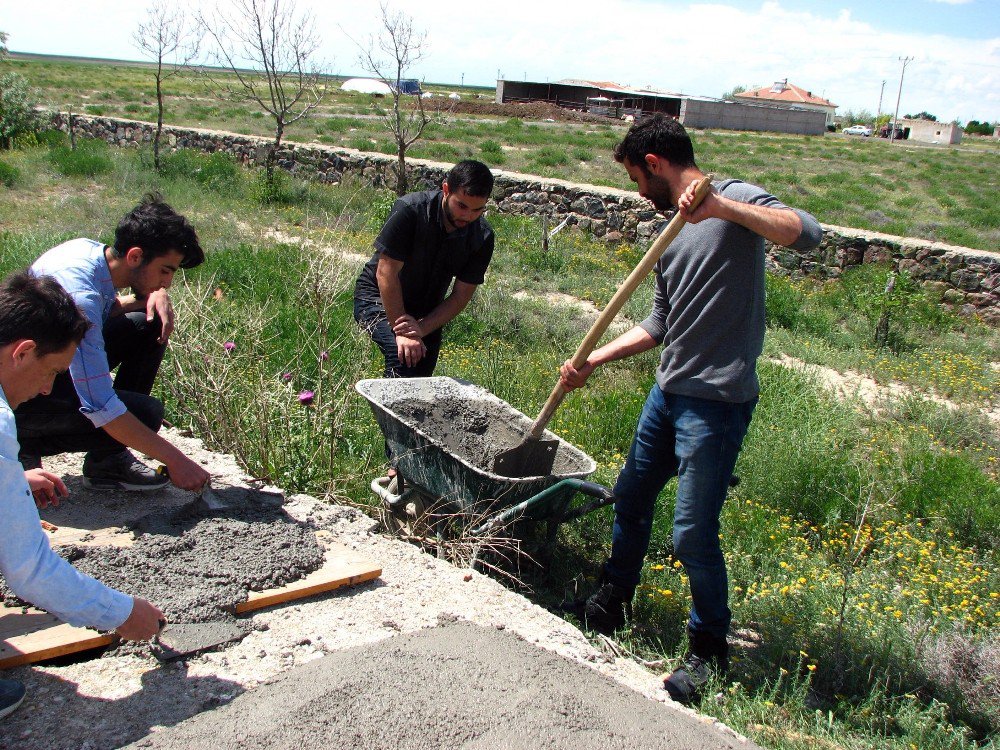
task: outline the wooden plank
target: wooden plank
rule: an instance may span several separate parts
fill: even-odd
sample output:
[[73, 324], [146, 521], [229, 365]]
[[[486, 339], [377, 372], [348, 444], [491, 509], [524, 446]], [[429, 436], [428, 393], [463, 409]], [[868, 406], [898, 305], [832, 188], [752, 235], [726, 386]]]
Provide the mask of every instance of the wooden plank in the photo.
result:
[[134, 537], [132, 533], [121, 528], [80, 529], [69, 526], [57, 525], [56, 530], [46, 532], [52, 546], [71, 545], [89, 547], [103, 546], [128, 547], [134, 545]]
[[[0, 669], [4, 669], [80, 652], [108, 645], [118, 639], [112, 634], [102, 634], [89, 629], [73, 627], [60, 621], [52, 615], [36, 609], [11, 608], [0, 605]], [[327, 548], [324, 566], [299, 580], [282, 587], [249, 594], [248, 599], [235, 607], [238, 614], [372, 580], [381, 575], [381, 567], [348, 547], [336, 542], [326, 542]]]
[[61, 622], [56, 617], [36, 609], [13, 608], [0, 606], [0, 670], [110, 645], [118, 639], [112, 634], [103, 634], [93, 630], [75, 627]]
[[243, 613], [333, 590], [345, 586], [355, 585], [380, 577], [382, 570], [380, 565], [367, 559], [347, 546], [334, 542], [328, 542], [325, 564], [319, 569], [299, 580], [282, 587], [258, 592], [250, 592], [246, 601], [236, 605], [236, 613]]

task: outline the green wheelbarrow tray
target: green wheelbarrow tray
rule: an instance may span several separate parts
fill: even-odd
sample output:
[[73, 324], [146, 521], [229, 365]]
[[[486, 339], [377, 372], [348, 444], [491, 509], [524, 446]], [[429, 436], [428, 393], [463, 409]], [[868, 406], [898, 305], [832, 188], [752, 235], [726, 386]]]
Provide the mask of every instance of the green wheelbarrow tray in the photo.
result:
[[[596, 469], [596, 463], [583, 451], [548, 431], [544, 437], [559, 440], [551, 475], [512, 478], [493, 473], [494, 456], [524, 435], [533, 420], [485, 389], [470, 382], [448, 377], [361, 380], [355, 388], [369, 403], [407, 489], [433, 499], [438, 508], [466, 516], [475, 523], [473, 531], [483, 533], [499, 524], [523, 518], [568, 520], [614, 501], [609, 489], [584, 480]], [[390, 506], [401, 501], [376, 480], [371, 487]], [[592, 502], [570, 509], [571, 501], [578, 492], [592, 497]]]

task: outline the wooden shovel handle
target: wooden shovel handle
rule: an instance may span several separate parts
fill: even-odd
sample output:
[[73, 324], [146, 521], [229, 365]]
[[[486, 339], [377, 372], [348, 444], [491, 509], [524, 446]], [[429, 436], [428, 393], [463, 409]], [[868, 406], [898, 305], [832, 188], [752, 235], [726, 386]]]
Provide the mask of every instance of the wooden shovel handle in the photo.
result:
[[[652, 244], [645, 255], [618, 289], [605, 308], [599, 315], [582, 341], [571, 360], [573, 367], [577, 369], [583, 366], [614, 318], [655, 265], [658, 260], [686, 223], [678, 211]], [[567, 393], [560, 380], [555, 386], [528, 434], [527, 439], [536, 440], [540, 438], [547, 424]], [[691, 209], [694, 210], [701, 202], [711, 189], [711, 176], [705, 176], [698, 184]]]

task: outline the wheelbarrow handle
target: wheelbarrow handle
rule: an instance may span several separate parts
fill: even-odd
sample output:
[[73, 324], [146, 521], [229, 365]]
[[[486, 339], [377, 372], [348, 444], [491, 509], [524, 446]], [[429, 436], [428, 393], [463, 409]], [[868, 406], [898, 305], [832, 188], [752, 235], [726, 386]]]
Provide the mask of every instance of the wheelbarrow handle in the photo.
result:
[[614, 502], [614, 495], [610, 489], [599, 484], [575, 478], [567, 478], [547, 488], [536, 495], [508, 508], [494, 516], [470, 531], [471, 536], [479, 536], [497, 527], [502, 526], [526, 513], [536, 506], [562, 494], [568, 487], [595, 499], [581, 507], [586, 509], [577, 508], [563, 514], [556, 520], [560, 523], [564, 521], [579, 517], [598, 508]]

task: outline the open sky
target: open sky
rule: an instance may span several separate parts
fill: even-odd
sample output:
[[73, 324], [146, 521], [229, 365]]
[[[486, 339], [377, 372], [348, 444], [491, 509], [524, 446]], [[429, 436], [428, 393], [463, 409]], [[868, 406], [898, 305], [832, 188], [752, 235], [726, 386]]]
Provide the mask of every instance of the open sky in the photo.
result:
[[[497, 76], [518, 80], [556, 81], [565, 78], [613, 81], [698, 95], [719, 96], [736, 86], [764, 86], [782, 78], [835, 102], [840, 109], [876, 111], [882, 93], [882, 112], [894, 111], [903, 66], [900, 58], [912, 57], [905, 70], [899, 114], [928, 111], [942, 120], [1000, 120], [1000, 0], [719, 0], [711, 3], [676, 0], [578, 0], [566, 3], [537, 0], [468, 1], [392, 0], [391, 7], [412, 16], [415, 27], [427, 31], [425, 57], [410, 71], [413, 77], [435, 82], [494, 86]], [[10, 34], [9, 48], [16, 51], [125, 59], [141, 59], [130, 38], [144, 16], [146, 5], [115, 0], [47, 0], [36, 13], [14, 0], [0, 0], [0, 28]], [[379, 0], [297, 0], [297, 12], [313, 12], [323, 42], [320, 54], [329, 73], [362, 73], [353, 39], [363, 43], [378, 28]], [[237, 0], [221, 0], [221, 8], [230, 7]]]

